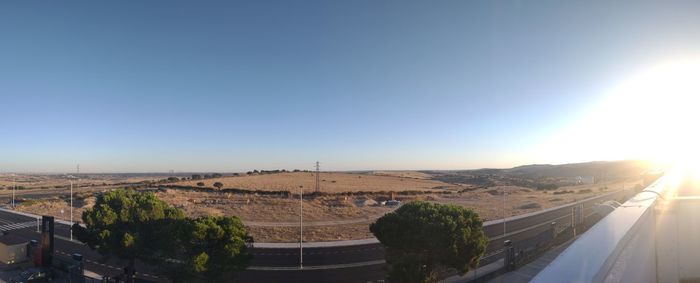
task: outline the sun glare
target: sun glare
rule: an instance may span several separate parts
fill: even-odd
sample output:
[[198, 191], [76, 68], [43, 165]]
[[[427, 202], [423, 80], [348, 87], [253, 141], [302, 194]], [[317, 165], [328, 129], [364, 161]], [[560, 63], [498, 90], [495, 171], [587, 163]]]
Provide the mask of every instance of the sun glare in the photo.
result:
[[593, 113], [555, 139], [546, 149], [561, 155], [573, 152], [581, 159], [645, 159], [671, 165], [694, 166], [700, 170], [700, 136], [697, 131], [700, 120], [700, 58], [685, 58], [687, 59], [666, 62], [631, 76], [609, 92], [608, 97]]

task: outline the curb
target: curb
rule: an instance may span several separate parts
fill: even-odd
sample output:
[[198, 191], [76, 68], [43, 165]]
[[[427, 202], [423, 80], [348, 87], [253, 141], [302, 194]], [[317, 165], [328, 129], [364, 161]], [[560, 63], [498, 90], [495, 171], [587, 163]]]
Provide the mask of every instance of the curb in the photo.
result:
[[336, 269], [358, 267], [376, 265], [384, 264], [387, 262], [384, 260], [376, 260], [374, 261], [361, 262], [355, 263], [343, 264], [329, 265], [311, 266], [297, 267], [299, 266], [293, 267], [273, 267], [255, 266], [251, 266], [246, 269], [248, 270], [253, 270], [276, 271], [287, 271], [310, 270], [319, 270]]

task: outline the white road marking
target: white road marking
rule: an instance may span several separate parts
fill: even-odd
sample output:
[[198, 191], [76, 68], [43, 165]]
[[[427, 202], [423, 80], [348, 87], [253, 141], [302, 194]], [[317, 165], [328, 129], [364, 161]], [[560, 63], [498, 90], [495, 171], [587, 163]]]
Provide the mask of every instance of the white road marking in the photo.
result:
[[36, 222], [34, 221], [28, 221], [30, 222], [14, 223], [3, 225], [0, 226], [0, 231], [7, 231], [11, 230], [20, 229], [31, 227], [35, 227], [36, 226]]
[[347, 264], [325, 265], [317, 266], [305, 266], [302, 268], [297, 267], [299, 266], [293, 267], [274, 267], [256, 266], [252, 266], [248, 267], [248, 270], [269, 270], [267, 271], [275, 270], [279, 271], [286, 270], [312, 270], [335, 269], [357, 267], [373, 265], [377, 265], [386, 263], [384, 259], [364, 262], [351, 263]]

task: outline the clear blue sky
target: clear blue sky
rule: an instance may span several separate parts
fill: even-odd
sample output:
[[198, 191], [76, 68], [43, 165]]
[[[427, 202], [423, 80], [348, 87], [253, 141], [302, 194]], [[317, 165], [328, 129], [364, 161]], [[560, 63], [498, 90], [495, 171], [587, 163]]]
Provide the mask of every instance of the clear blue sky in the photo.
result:
[[[698, 52], [700, 48], [700, 1], [646, 3], [637, 1], [253, 1], [3, 1], [0, 6], [0, 171], [73, 171], [76, 163], [90, 172], [179, 171], [230, 171], [283, 168], [310, 169], [317, 159], [329, 170], [377, 169], [447, 169], [508, 166], [555, 161], [537, 158], [533, 149], [591, 111], [606, 92], [627, 73], [673, 55]], [[556, 161], [580, 161], [561, 156]]]

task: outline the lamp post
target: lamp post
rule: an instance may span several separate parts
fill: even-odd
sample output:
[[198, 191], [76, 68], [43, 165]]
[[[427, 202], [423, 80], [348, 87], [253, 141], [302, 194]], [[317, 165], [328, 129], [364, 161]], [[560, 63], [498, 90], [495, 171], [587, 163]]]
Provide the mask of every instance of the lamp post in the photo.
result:
[[73, 234], [72, 227], [74, 223], [73, 222], [73, 182], [71, 179], [70, 184], [70, 220], [71, 224], [70, 235], [70, 240], [73, 241]]
[[300, 269], [303, 269], [303, 218], [303, 186], [300, 186], [300, 236], [299, 240], [300, 254]]
[[15, 209], [15, 197], [16, 183], [15, 178], [16, 180], [16, 174], [13, 173], [13, 184], [12, 201], [12, 208]]
[[70, 185], [70, 207], [69, 211], [70, 215], [70, 221], [71, 225], [70, 234], [70, 240], [73, 241], [73, 236], [72, 225], [74, 224], [73, 221], [73, 179], [77, 177], [75, 177], [71, 175], [66, 176], [68, 177]]
[[503, 189], [503, 235], [505, 239], [506, 233], [506, 191], [504, 186]]

